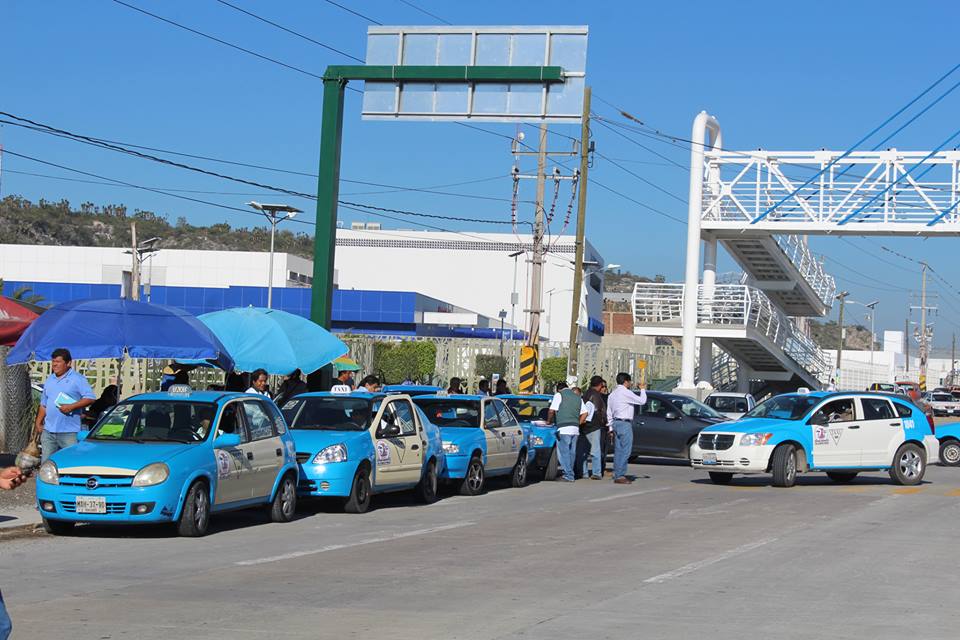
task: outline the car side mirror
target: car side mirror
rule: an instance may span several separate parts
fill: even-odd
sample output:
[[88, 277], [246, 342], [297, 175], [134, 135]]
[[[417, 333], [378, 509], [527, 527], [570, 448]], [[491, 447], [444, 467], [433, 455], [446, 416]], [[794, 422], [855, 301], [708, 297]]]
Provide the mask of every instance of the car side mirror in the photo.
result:
[[811, 417], [808, 422], [809, 425], [821, 426], [826, 425], [829, 423], [828, 417], [825, 414], [818, 412]]
[[668, 411], [664, 416], [666, 420], [671, 421], [677, 420], [680, 419], [680, 415], [678, 412], [672, 411]]
[[214, 448], [219, 449], [233, 448], [239, 446], [241, 442], [240, 436], [234, 433], [223, 433], [216, 437], [214, 444]]
[[385, 438], [396, 437], [400, 435], [400, 427], [395, 424], [391, 424], [382, 424], [378, 429], [376, 434], [378, 438]]

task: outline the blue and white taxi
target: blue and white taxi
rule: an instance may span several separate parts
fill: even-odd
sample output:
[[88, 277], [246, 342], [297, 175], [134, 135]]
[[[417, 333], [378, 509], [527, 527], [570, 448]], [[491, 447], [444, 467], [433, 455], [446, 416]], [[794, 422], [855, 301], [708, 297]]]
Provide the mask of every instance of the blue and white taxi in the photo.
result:
[[406, 395], [373, 394], [361, 391], [350, 391], [349, 387], [334, 387], [334, 391], [302, 394], [286, 402], [282, 409], [295, 439], [300, 470], [299, 494], [303, 496], [344, 498], [344, 510], [353, 513], [362, 513], [369, 510], [373, 494], [414, 489], [422, 502], [431, 503], [437, 500], [438, 479], [445, 469], [445, 457], [439, 429], [427, 420]]
[[939, 458], [942, 465], [949, 466], [960, 466], [960, 423], [949, 423], [951, 424], [940, 425], [935, 427], [935, 434], [939, 442], [940, 447], [939, 452]]
[[273, 521], [286, 523], [294, 517], [298, 476], [294, 444], [281, 413], [271, 400], [255, 394], [186, 391], [174, 393], [151, 393], [130, 397], [108, 411], [79, 443], [55, 453], [38, 469], [37, 504], [47, 531], [56, 534], [68, 533], [77, 522], [124, 524], [172, 522], [183, 536], [202, 536], [207, 532], [211, 513], [261, 505], [266, 506]]
[[487, 476], [510, 476], [513, 487], [523, 487], [528, 483], [529, 447], [526, 432], [509, 408], [499, 398], [477, 395], [436, 395], [415, 397], [414, 401], [424, 412], [430, 421], [439, 426], [447, 463], [442, 478], [456, 484], [463, 495], [479, 495], [483, 490]]
[[816, 392], [779, 395], [761, 403], [738, 421], [720, 424], [704, 429], [690, 449], [691, 464], [695, 468], [707, 470], [714, 483], [727, 484], [735, 474], [772, 473], [774, 486], [787, 487], [795, 485], [798, 472], [823, 471], [835, 482], [850, 482], [862, 471], [887, 471], [894, 482], [905, 486], [921, 483], [927, 464], [937, 459], [939, 447], [932, 425], [921, 410], [905, 398], [873, 393]]
[[532, 455], [529, 462], [532, 467], [539, 472], [543, 480], [555, 480], [558, 470], [558, 456], [556, 446], [556, 426], [547, 424], [547, 418], [552, 396], [543, 394], [519, 395], [497, 395], [513, 412], [520, 422], [522, 426], [529, 429], [528, 436]]

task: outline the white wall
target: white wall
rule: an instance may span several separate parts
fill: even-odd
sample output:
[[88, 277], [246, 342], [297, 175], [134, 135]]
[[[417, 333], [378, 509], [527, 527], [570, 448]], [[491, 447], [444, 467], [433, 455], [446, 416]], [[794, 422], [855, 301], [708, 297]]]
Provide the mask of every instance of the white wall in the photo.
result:
[[[531, 267], [521, 254], [516, 260], [516, 289], [520, 297], [512, 320], [511, 293], [514, 289], [514, 259], [508, 255], [517, 250], [518, 236], [510, 234], [432, 232], [428, 231], [338, 229], [335, 265], [340, 289], [360, 289], [414, 291], [493, 318], [503, 309], [507, 311], [506, 323], [527, 329], [525, 310], [529, 308], [529, 271]], [[549, 340], [566, 342], [569, 337], [573, 276], [573, 235], [552, 238], [555, 253], [547, 254], [543, 277], [543, 313], [541, 321], [541, 336]], [[591, 317], [602, 321], [602, 295], [588, 287], [588, 307]], [[603, 264], [602, 256], [587, 242], [584, 258]], [[581, 341], [598, 341], [599, 337], [584, 329], [581, 333]], [[532, 242], [529, 234], [520, 234], [520, 241], [528, 245]]]

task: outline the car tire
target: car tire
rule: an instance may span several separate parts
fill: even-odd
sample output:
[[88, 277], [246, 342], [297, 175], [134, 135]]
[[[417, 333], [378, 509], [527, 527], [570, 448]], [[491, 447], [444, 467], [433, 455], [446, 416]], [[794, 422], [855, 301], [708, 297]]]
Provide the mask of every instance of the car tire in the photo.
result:
[[485, 470], [480, 456], [473, 456], [469, 463], [463, 480], [460, 485], [459, 491], [461, 495], [474, 496], [482, 493], [485, 481]]
[[427, 470], [416, 487], [416, 494], [419, 500], [426, 504], [431, 504], [437, 501], [438, 497], [438, 479], [435, 461], [430, 461]]
[[788, 443], [780, 445], [774, 450], [771, 463], [773, 479], [773, 486], [787, 488], [792, 487], [796, 484], [797, 472], [797, 451], [794, 445]]
[[209, 524], [211, 507], [209, 493], [204, 482], [196, 481], [189, 488], [185, 497], [180, 516], [177, 522], [177, 531], [180, 536], [189, 537], [202, 537], [207, 533]]
[[836, 483], [848, 483], [854, 480], [859, 473], [855, 471], [851, 472], [829, 471], [826, 474], [830, 480]]
[[526, 450], [521, 450], [516, 463], [513, 468], [511, 476], [511, 485], [515, 488], [521, 488], [526, 486], [528, 482], [528, 458]]
[[925, 471], [926, 463], [925, 450], [913, 443], [906, 443], [898, 449], [889, 472], [890, 477], [898, 485], [917, 485], [922, 481]]
[[290, 522], [293, 518], [295, 514], [297, 501], [296, 484], [292, 476], [288, 473], [282, 478], [277, 490], [276, 494], [269, 506], [269, 514], [272, 522]]
[[714, 484], [723, 485], [730, 484], [733, 478], [733, 474], [731, 473], [720, 472], [710, 471], [708, 473], [711, 480]]
[[371, 503], [371, 489], [369, 472], [366, 468], [361, 466], [355, 474], [351, 487], [350, 495], [345, 502], [344, 507], [344, 512], [359, 514], [364, 513], [368, 511]]
[[556, 444], [552, 449], [548, 462], [544, 468], [542, 478], [546, 481], [552, 481], [556, 479], [558, 473], [559, 465]]
[[960, 466], [960, 443], [956, 440], [950, 440], [942, 443], [941, 442], [939, 456], [941, 464], [948, 466]]
[[70, 521], [54, 520], [43, 518], [42, 521], [44, 530], [49, 534], [58, 536], [69, 535], [73, 532], [75, 523]]

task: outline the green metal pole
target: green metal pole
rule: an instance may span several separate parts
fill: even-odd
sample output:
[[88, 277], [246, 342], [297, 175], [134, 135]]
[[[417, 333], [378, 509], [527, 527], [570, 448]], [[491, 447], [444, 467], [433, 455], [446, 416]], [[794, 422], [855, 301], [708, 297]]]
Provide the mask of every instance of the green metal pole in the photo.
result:
[[311, 320], [327, 329], [331, 327], [334, 263], [341, 149], [344, 97], [347, 80], [339, 78], [324, 79], [319, 176], [318, 181], [313, 276], [311, 302]]

